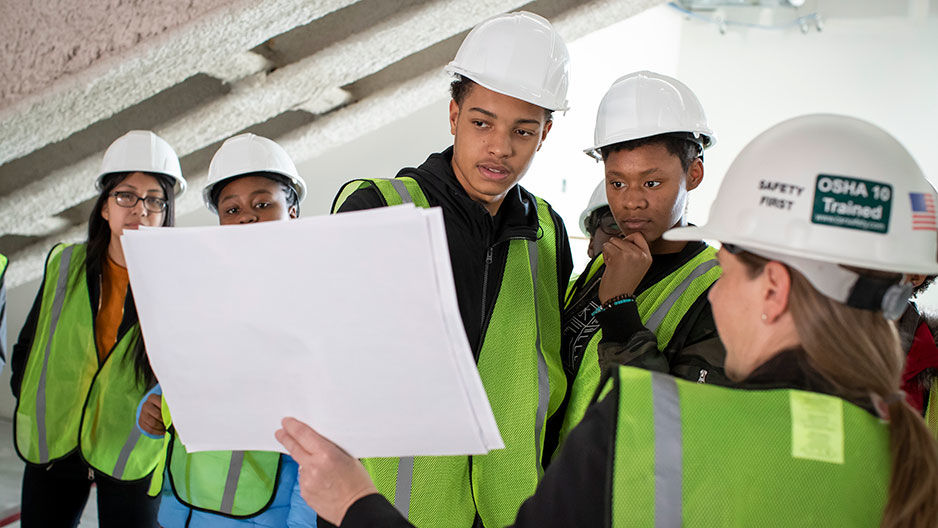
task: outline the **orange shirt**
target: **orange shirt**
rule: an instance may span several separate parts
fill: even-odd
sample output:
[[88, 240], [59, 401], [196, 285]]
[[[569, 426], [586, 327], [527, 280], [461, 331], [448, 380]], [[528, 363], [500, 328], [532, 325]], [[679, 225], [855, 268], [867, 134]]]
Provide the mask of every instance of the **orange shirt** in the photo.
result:
[[95, 321], [95, 337], [99, 360], [102, 364], [116, 343], [118, 330], [123, 317], [124, 304], [129, 282], [127, 270], [116, 263], [108, 256], [102, 271], [102, 276], [99, 307]]

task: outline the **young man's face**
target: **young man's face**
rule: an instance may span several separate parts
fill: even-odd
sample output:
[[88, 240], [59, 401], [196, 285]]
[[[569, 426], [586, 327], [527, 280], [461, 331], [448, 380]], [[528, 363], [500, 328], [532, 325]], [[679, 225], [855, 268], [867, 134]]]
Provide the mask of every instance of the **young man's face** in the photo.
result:
[[685, 245], [684, 241], [667, 241], [661, 238], [664, 232], [673, 227], [686, 224], [684, 214], [688, 191], [697, 187], [703, 178], [703, 165], [699, 158], [694, 160], [685, 174], [679, 158], [669, 152], [663, 144], [652, 143], [629, 150], [623, 149], [611, 153], [605, 161], [605, 175], [607, 199], [617, 224], [625, 235], [640, 232], [649, 245], [652, 254], [677, 252]]
[[220, 225], [227, 225], [282, 220], [297, 218], [298, 214], [296, 206], [287, 206], [287, 199], [282, 184], [266, 177], [260, 176], [246, 176], [235, 179], [224, 185], [219, 195], [217, 206]]
[[450, 102], [450, 119], [451, 133], [455, 136], [452, 166], [458, 181], [472, 199], [484, 205], [491, 215], [495, 214], [508, 191], [522, 178], [550, 129], [552, 123], [546, 119], [544, 108], [489, 90], [479, 85], [473, 85], [460, 104]]

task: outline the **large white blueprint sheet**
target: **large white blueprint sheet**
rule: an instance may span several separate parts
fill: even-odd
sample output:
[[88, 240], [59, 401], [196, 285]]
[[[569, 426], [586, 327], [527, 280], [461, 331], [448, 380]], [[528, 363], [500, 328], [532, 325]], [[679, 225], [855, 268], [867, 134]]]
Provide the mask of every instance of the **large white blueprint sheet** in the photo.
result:
[[409, 205], [298, 220], [235, 226], [143, 229], [124, 233], [122, 240], [132, 289], [151, 365], [159, 380], [180, 439], [190, 452], [206, 450], [285, 450], [273, 437], [282, 417], [295, 416], [357, 457], [477, 454], [504, 447], [461, 324], [441, 211]]

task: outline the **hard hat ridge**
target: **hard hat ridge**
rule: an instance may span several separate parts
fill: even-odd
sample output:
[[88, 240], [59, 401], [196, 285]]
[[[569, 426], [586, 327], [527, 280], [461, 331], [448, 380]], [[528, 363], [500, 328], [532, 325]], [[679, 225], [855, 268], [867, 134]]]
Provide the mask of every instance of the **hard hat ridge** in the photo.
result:
[[608, 205], [605, 189], [605, 178], [598, 183], [593, 192], [587, 206], [580, 215], [579, 224], [584, 235], [591, 236], [587, 228], [586, 221], [593, 212], [600, 208]]
[[665, 134], [678, 135], [698, 144], [702, 150], [713, 145], [716, 139], [700, 102], [692, 90], [679, 80], [668, 76], [648, 71], [637, 71], [621, 77], [614, 82], [602, 99], [597, 114], [593, 146], [583, 152], [601, 161], [600, 148], [615, 144]]
[[530, 103], [552, 111], [564, 111], [568, 109], [566, 97], [569, 79], [569, 54], [563, 39], [545, 18], [529, 12], [522, 11], [498, 15], [480, 23], [471, 30], [462, 43], [455, 57], [445, 68], [448, 73], [461, 75], [486, 88]]
[[882, 299], [864, 300], [852, 295], [860, 277], [841, 266], [905, 274], [938, 274], [938, 222], [935, 214], [938, 196], [909, 152], [896, 139], [877, 126], [857, 118], [828, 114], [813, 114], [789, 119], [766, 130], [743, 148], [726, 173], [705, 225], [671, 229], [663, 235], [666, 240], [717, 240], [787, 264], [802, 272], [820, 292], [838, 301], [867, 305], [879, 303], [886, 314], [888, 296], [901, 296], [906, 289], [879, 288]]
[[96, 188], [100, 191], [102, 187], [102, 181], [107, 174], [130, 172], [140, 172], [163, 175], [171, 178], [176, 183], [176, 197], [180, 196], [187, 189], [187, 183], [183, 177], [178, 157], [168, 142], [151, 131], [145, 130], [132, 130], [113, 141], [104, 154], [101, 169], [96, 181]]
[[202, 191], [203, 200], [207, 208], [214, 213], [218, 213], [212, 192], [218, 184], [230, 179], [255, 173], [270, 173], [281, 176], [297, 195], [297, 204], [304, 200], [307, 192], [306, 183], [299, 174], [291, 158], [279, 144], [267, 138], [248, 133], [244, 133], [227, 139], [212, 158], [209, 168], [208, 180]]

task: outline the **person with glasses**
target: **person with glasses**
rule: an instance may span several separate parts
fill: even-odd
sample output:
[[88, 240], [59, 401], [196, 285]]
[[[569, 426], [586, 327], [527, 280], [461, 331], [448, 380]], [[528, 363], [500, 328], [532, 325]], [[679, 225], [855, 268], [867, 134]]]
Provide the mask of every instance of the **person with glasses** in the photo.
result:
[[596, 225], [611, 235], [568, 290], [562, 318], [562, 358], [569, 389], [562, 418], [549, 423], [549, 434], [559, 429], [559, 445], [582, 418], [600, 383], [603, 371], [612, 365], [624, 364], [667, 373], [696, 382], [729, 384], [722, 370], [724, 351], [717, 334], [705, 293], [721, 273], [713, 249], [703, 242], [670, 242], [661, 237], [668, 228], [686, 225], [687, 194], [703, 182], [703, 150], [715, 142], [699, 100], [689, 88], [676, 79], [643, 70], [617, 79], [601, 101], [596, 122], [594, 146], [585, 152], [604, 163], [605, 178], [601, 185], [609, 207], [597, 209], [584, 219], [584, 228]]
[[15, 448], [26, 464], [23, 478], [21, 520], [22, 527], [76, 527], [94, 482], [97, 486], [98, 517], [101, 526], [156, 527], [159, 501], [146, 495], [150, 479], [162, 455], [162, 441], [143, 437], [135, 425], [136, 404], [156, 382], [149, 365], [139, 327], [120, 238], [126, 229], [174, 225], [174, 199], [187, 189], [176, 153], [166, 141], [150, 131], [134, 130], [115, 140], [107, 149], [96, 184], [99, 193], [88, 222], [88, 240], [79, 244], [56, 244], [47, 258], [44, 277], [35, 301], [13, 349], [11, 386], [17, 399], [14, 426]]
[[605, 181], [600, 181], [594, 189], [587, 207], [580, 215], [580, 224], [581, 230], [589, 239], [587, 253], [589, 258], [593, 259], [602, 252], [603, 245], [611, 238], [620, 236], [621, 232], [609, 207], [605, 190]]

